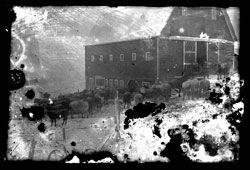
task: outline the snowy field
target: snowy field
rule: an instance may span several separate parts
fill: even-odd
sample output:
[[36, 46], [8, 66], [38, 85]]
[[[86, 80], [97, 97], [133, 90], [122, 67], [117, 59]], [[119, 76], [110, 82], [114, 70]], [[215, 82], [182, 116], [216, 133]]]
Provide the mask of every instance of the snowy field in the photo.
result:
[[[198, 162], [209, 162], [232, 161], [238, 160], [239, 140], [239, 132], [235, 126], [233, 126], [227, 118], [234, 111], [241, 109], [240, 113], [243, 114], [243, 102], [234, 103], [231, 111], [223, 107], [228, 98], [232, 98], [239, 95], [239, 87], [237, 82], [240, 78], [236, 75], [232, 75], [229, 84], [231, 84], [231, 96], [223, 96], [223, 102], [219, 104], [213, 104], [209, 101], [201, 98], [194, 100], [183, 100], [177, 96], [173, 98], [166, 104], [166, 108], [159, 113], [154, 115], [150, 114], [144, 117], [131, 120], [129, 124], [129, 128], [124, 129], [124, 121], [126, 118], [126, 110], [121, 111], [120, 137], [119, 141], [114, 130], [116, 121], [115, 105], [104, 106], [101, 111], [93, 115], [89, 118], [80, 118], [81, 116], [68, 119], [67, 125], [61, 126], [62, 120], [57, 121], [57, 127], [51, 127], [48, 120], [44, 122], [46, 129], [43, 133], [37, 130], [38, 123], [32, 123], [27, 120], [11, 120], [9, 134], [9, 148], [13, 148], [9, 155], [9, 159], [19, 160], [21, 159], [48, 160], [49, 155], [51, 160], [61, 160], [73, 152], [85, 153], [96, 151], [108, 151], [115, 155], [120, 162], [152, 162], [156, 161], [165, 162], [180, 160], [188, 160]], [[76, 162], [94, 163], [99, 162], [112, 162], [109, 157], [102, 160], [94, 161], [95, 160], [81, 161], [78, 157], [73, 157]], [[217, 80], [217, 76], [210, 76], [210, 81], [213, 85]], [[75, 161], [71, 160], [65, 161], [71, 163]], [[179, 135], [180, 140], [175, 139]], [[171, 146], [176, 152], [170, 149]], [[53, 150], [54, 155], [51, 154]]]

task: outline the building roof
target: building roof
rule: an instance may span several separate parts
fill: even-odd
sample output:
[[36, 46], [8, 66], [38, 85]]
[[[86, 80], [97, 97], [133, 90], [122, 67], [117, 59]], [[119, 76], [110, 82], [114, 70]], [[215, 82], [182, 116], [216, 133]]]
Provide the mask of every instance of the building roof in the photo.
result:
[[[88, 46], [106, 44], [115, 43], [119, 42], [150, 38], [154, 37], [159, 36], [166, 25], [175, 7], [159, 8], [140, 8], [136, 7], [137, 11], [133, 8], [125, 8], [125, 7], [121, 9], [118, 9], [116, 13], [120, 13], [124, 18], [124, 13], [127, 13], [127, 15], [134, 18], [132, 24], [131, 23], [126, 27], [122, 27], [122, 28], [119, 33], [123, 36], [120, 36], [118, 41], [113, 41], [98, 43], [91, 43], [91, 45], [85, 45]], [[232, 36], [234, 41], [237, 41], [237, 39], [234, 28], [232, 25], [231, 19], [228, 14], [226, 10], [227, 9], [221, 9], [224, 16], [231, 35]]]

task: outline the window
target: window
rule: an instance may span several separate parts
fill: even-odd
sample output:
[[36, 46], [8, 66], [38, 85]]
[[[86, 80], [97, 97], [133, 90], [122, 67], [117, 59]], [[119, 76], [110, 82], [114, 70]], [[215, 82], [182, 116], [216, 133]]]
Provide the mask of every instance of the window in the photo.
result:
[[99, 86], [104, 87], [105, 83], [104, 85], [105, 81], [105, 79], [103, 77], [97, 76], [95, 78], [95, 85], [101, 87]]
[[132, 61], [136, 61], [136, 53], [132, 53]]
[[114, 86], [117, 87], [118, 87], [118, 80], [116, 80], [118, 79], [114, 80]]
[[120, 54], [120, 61], [124, 61], [124, 54]]
[[109, 85], [112, 89], [113, 85], [113, 80], [111, 79], [109, 79]]
[[91, 56], [91, 61], [94, 62], [95, 61], [95, 57], [93, 56]]
[[124, 80], [120, 80], [120, 87], [124, 87]]
[[182, 7], [182, 16], [187, 16], [187, 8], [186, 7]]
[[108, 79], [105, 79], [105, 87], [108, 87]]
[[142, 86], [147, 87], [149, 87], [150, 86], [150, 82], [142, 82]]
[[152, 60], [153, 58], [150, 54], [150, 52], [146, 52], [146, 55], [145, 60], [148, 61]]
[[212, 7], [212, 20], [216, 20], [216, 14], [217, 16], [216, 8], [214, 7]]
[[113, 61], [113, 55], [111, 53], [109, 56], [109, 60], [112, 61]]
[[94, 80], [91, 76], [89, 79], [89, 89], [93, 89], [94, 87]]
[[183, 50], [184, 60], [184, 65], [193, 64], [191, 63], [196, 63], [197, 61], [197, 42], [193, 41], [184, 41], [184, 50], [183, 48], [184, 52]]
[[103, 55], [100, 55], [100, 61], [103, 61]]

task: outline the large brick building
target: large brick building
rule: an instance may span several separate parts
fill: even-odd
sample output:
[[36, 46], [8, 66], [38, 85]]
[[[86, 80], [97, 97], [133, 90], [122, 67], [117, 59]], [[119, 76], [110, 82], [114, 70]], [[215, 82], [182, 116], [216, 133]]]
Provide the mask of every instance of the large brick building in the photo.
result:
[[194, 8], [174, 7], [166, 21], [166, 25], [161, 31], [159, 35], [148, 38], [144, 38], [122, 41], [91, 45], [85, 47], [86, 82], [86, 88], [100, 87], [122, 88], [128, 85], [129, 82], [135, 82], [139, 85], [146, 84], [151, 84], [157, 81], [167, 81], [176, 76], [181, 76], [184, 72], [188, 73], [194, 65], [210, 66], [211, 70], [214, 70], [213, 65], [223, 62], [233, 65], [234, 47], [234, 43], [236, 39], [235, 33], [228, 15], [225, 9], [204, 7], [206, 8]]

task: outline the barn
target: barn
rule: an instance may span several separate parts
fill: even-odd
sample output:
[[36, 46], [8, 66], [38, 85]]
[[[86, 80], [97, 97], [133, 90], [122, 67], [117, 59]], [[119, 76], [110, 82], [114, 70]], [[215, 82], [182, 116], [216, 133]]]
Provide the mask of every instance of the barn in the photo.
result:
[[213, 73], [216, 68], [218, 63], [226, 63], [231, 66], [234, 66], [234, 43], [237, 39], [231, 22], [225, 9], [210, 7], [189, 8], [185, 7], [173, 7], [169, 16], [166, 16], [166, 23], [162, 30], [159, 30], [159, 35], [121, 41], [90, 45], [85, 46], [86, 89], [101, 88], [109, 88], [114, 89], [127, 87], [130, 84], [138, 86], [152, 84], [156, 82], [162, 82], [171, 80], [184, 74], [193, 74], [198, 75], [207, 72]]

